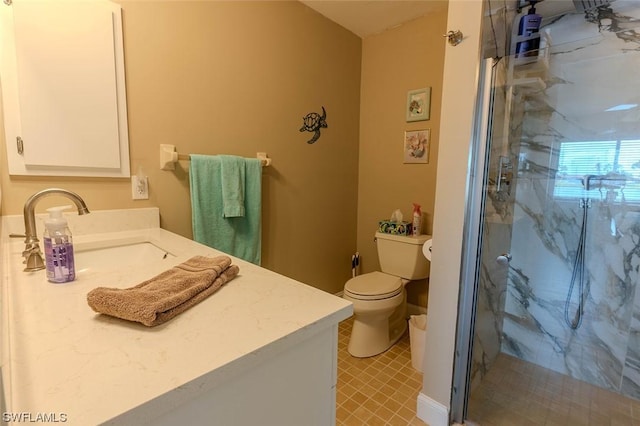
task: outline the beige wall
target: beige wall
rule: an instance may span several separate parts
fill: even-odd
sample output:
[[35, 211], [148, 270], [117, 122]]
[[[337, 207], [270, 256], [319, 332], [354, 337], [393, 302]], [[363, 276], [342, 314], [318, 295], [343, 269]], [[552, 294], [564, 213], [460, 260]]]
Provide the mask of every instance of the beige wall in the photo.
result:
[[[2, 214], [20, 214], [25, 200], [31, 194], [46, 187], [59, 186], [78, 192], [93, 210], [157, 206], [161, 209], [161, 227], [191, 238], [191, 217], [187, 163], [183, 162], [175, 172], [159, 170], [159, 143], [172, 143], [181, 153], [230, 154], [252, 157], [259, 151], [266, 151], [273, 160], [273, 167], [265, 169], [263, 179], [263, 266], [333, 293], [340, 291], [350, 275], [350, 258], [356, 247], [356, 215], [361, 57], [361, 39], [298, 2], [157, 2], [121, 1], [123, 8], [130, 147], [132, 174], [140, 167], [149, 176], [150, 196], [149, 201], [132, 201], [129, 179], [9, 177], [7, 172], [4, 142], [1, 151]], [[303, 115], [320, 109], [326, 107], [328, 127], [314, 145], [306, 144], [312, 133], [299, 133]], [[52, 197], [37, 210], [60, 201]]]
[[[365, 38], [363, 44], [360, 132], [360, 152], [358, 198], [357, 246], [362, 258], [362, 273], [379, 269], [376, 249], [373, 239], [379, 220], [389, 218], [394, 209], [401, 209], [405, 220], [411, 220], [413, 202], [421, 204], [423, 212], [423, 232], [431, 235], [434, 208], [437, 159], [440, 139], [440, 108], [442, 96], [442, 78], [445, 43], [442, 34], [446, 33], [447, 3], [443, 1], [441, 6], [428, 15], [383, 33]], [[403, 164], [403, 139], [405, 130], [431, 129], [431, 141], [428, 164]], [[407, 91], [431, 86], [431, 112], [429, 121], [406, 122], [405, 113]], [[423, 307], [427, 305], [427, 286], [424, 280], [408, 285], [409, 302]]]

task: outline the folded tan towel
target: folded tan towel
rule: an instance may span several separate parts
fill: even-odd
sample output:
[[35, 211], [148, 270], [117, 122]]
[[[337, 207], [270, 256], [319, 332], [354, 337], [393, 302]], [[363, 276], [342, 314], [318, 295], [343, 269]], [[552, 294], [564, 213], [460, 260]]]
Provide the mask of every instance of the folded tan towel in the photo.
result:
[[156, 276], [133, 287], [126, 289], [99, 287], [92, 290], [87, 294], [87, 300], [90, 307], [97, 312], [132, 321], [136, 321], [148, 326], [155, 326], [165, 322], [200, 302], [212, 294], [238, 274], [239, 270], [238, 266], [231, 264], [231, 259], [225, 255], [212, 258], [201, 256], [196, 256]]

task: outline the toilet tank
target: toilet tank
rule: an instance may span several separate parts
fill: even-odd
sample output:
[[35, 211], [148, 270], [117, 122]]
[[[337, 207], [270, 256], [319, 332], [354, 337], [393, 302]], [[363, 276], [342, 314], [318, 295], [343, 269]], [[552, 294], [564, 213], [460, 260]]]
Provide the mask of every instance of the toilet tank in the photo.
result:
[[425, 257], [422, 252], [422, 246], [431, 237], [430, 235], [408, 236], [403, 236], [376, 232], [375, 236], [377, 245], [378, 256], [382, 272], [392, 275], [411, 280], [423, 279], [429, 277], [430, 267], [430, 263]]

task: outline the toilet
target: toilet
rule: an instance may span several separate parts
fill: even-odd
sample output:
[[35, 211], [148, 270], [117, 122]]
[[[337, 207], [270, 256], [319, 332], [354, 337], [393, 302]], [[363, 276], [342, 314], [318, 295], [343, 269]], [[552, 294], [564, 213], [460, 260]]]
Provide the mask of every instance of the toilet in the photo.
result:
[[353, 303], [354, 317], [353, 327], [348, 346], [348, 352], [355, 357], [370, 357], [386, 351], [403, 335], [407, 327], [406, 300], [405, 285], [412, 280], [424, 279], [429, 276], [430, 262], [423, 256], [422, 249], [425, 242], [432, 237], [428, 235], [404, 236], [376, 232], [375, 239], [381, 270], [357, 276], [347, 281], [344, 288], [343, 298]]

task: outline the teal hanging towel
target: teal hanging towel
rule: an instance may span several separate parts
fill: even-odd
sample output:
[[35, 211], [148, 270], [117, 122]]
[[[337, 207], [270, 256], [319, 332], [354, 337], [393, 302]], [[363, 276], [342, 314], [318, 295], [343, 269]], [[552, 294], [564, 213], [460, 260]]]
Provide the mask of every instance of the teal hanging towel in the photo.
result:
[[190, 183], [193, 233], [195, 241], [258, 265], [261, 265], [261, 196], [262, 162], [258, 159], [224, 155], [212, 156], [191, 154], [190, 159]]

